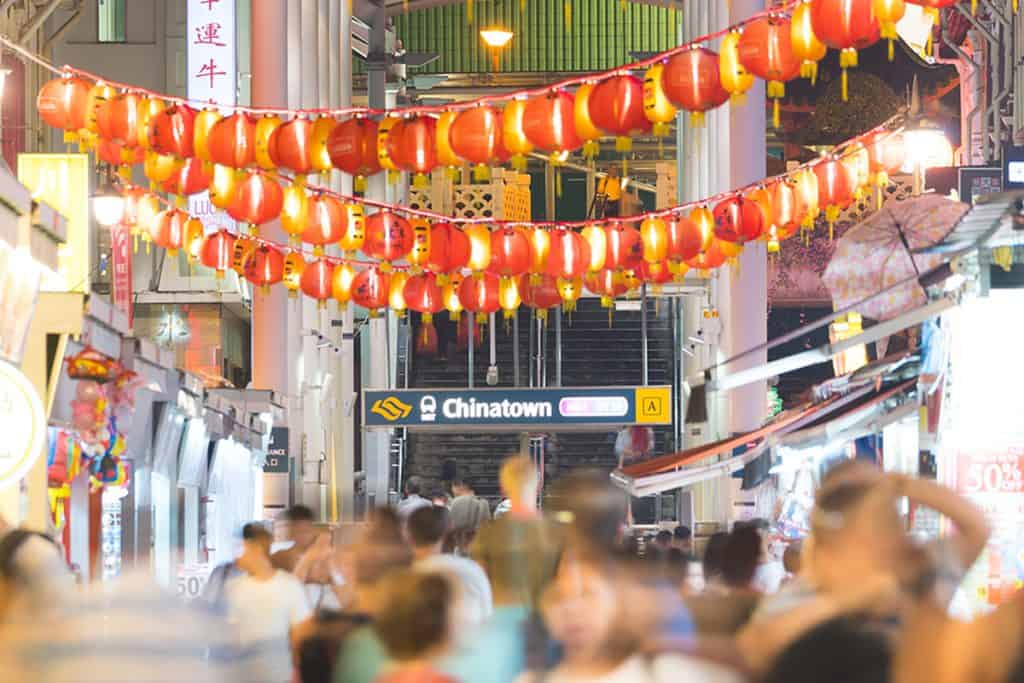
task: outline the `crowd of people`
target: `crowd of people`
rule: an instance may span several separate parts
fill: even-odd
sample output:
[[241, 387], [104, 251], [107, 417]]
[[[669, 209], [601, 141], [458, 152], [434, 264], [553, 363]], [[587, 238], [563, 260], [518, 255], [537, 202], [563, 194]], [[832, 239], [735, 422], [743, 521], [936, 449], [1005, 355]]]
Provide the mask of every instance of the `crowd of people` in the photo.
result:
[[[305, 507], [292, 508], [281, 521], [284, 543], [259, 522], [245, 525], [239, 558], [213, 571], [201, 600], [187, 607], [166, 602], [156, 592], [121, 588], [78, 601], [54, 589], [52, 571], [36, 575], [52, 552], [41, 539], [17, 537], [23, 551], [11, 552], [13, 530], [0, 528], [0, 672], [11, 681], [249, 681], [261, 683], [853, 683], [1024, 683], [1024, 598], [1015, 598], [984, 618], [969, 622], [948, 617], [955, 588], [988, 541], [989, 530], [982, 512], [935, 482], [896, 475], [850, 460], [824, 475], [811, 518], [811, 534], [800, 542], [782, 543], [768, 524], [754, 519], [698, 542], [685, 525], [641, 539], [627, 533], [627, 498], [603, 475], [581, 471], [556, 483], [540, 510], [537, 472], [529, 458], [516, 456], [503, 463], [499, 477], [504, 499], [497, 516], [467, 481], [452, 482], [450, 499], [425, 495], [419, 480], [409, 480], [400, 506], [375, 510], [352, 542], [336, 546]], [[922, 542], [908, 534], [899, 504], [902, 499], [944, 515], [955, 532]]]

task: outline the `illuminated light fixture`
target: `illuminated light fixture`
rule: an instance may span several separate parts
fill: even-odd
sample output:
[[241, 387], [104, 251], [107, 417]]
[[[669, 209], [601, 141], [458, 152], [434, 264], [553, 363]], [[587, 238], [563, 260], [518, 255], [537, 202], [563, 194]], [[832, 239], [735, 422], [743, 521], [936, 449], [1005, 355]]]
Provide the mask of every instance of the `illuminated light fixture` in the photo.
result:
[[905, 155], [903, 171], [914, 173], [914, 195], [919, 194], [925, 190], [925, 172], [929, 168], [953, 165], [953, 149], [942, 127], [926, 117], [921, 104], [916, 75], [913, 81], [910, 98], [908, 119], [903, 132]]
[[94, 217], [99, 224], [105, 227], [110, 227], [116, 225], [123, 219], [125, 207], [125, 201], [123, 196], [111, 182], [109, 167], [101, 182], [91, 197], [92, 201]]
[[514, 37], [514, 33], [506, 29], [498, 27], [493, 27], [480, 30], [480, 35], [484, 42], [490, 47], [494, 49], [500, 49], [505, 47]]
[[500, 27], [493, 27], [480, 30], [480, 35], [484, 42], [492, 50], [493, 67], [494, 71], [498, 71], [499, 67], [499, 51], [507, 46], [514, 36], [513, 32]]

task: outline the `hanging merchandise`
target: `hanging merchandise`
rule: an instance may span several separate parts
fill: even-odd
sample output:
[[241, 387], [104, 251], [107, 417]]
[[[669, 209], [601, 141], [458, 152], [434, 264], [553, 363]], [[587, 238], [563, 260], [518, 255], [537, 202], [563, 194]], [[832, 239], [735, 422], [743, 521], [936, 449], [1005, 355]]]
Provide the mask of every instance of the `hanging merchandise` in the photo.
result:
[[[108, 382], [116, 378], [123, 369], [118, 362], [87, 346], [78, 353], [66, 360], [68, 376], [72, 379], [79, 380], [86, 380], [100, 384]], [[100, 394], [94, 392], [89, 394], [88, 398], [101, 398]]]
[[669, 60], [662, 75], [663, 87], [669, 99], [676, 105], [690, 112], [690, 125], [696, 127], [703, 125], [705, 112], [719, 106], [728, 100], [730, 95], [721, 84], [718, 54], [706, 48], [694, 48], [673, 57]]

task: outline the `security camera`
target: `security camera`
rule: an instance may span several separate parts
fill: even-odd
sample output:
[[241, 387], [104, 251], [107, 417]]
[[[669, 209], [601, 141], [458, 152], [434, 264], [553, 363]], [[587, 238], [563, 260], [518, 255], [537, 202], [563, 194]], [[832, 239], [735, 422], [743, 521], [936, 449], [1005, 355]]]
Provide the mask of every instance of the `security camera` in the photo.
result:
[[492, 386], [496, 386], [499, 380], [498, 371], [498, 367], [495, 365], [493, 365], [488, 368], [486, 376], [486, 381], [487, 385]]

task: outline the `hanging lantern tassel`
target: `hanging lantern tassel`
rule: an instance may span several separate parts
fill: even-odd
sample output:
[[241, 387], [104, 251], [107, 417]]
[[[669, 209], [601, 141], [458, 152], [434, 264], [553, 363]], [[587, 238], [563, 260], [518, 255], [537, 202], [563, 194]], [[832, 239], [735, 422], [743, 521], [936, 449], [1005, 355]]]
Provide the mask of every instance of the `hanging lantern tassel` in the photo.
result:
[[526, 0], [520, 0], [519, 7], [520, 5], [520, 12], [521, 14], [525, 14], [526, 10]]
[[596, 159], [600, 151], [600, 143], [596, 140], [587, 140], [582, 147], [582, 155], [584, 159], [591, 160]]
[[616, 151], [620, 152], [627, 152], [631, 151], [633, 147], [631, 138], [626, 136], [620, 136], [616, 138], [615, 147]]
[[356, 175], [353, 181], [353, 187], [355, 192], [365, 193], [367, 189], [367, 180], [366, 176], [362, 175]]
[[466, 0], [466, 11], [467, 23], [472, 24], [473, 20], [473, 0]]
[[848, 101], [848, 68], [855, 67], [858, 65], [858, 57], [857, 50], [853, 48], [846, 48], [840, 51], [840, 66], [842, 70], [842, 75], [841, 79], [842, 87], [842, 101]]
[[472, 174], [473, 180], [477, 182], [485, 182], [491, 179], [491, 172], [489, 167], [483, 164], [478, 164], [473, 167]]
[[703, 111], [690, 111], [689, 121], [691, 128], [700, 128], [704, 126], [705, 119], [705, 115]]
[[429, 178], [426, 174], [422, 173], [416, 173], [413, 178], [413, 186], [418, 189], [428, 189], [430, 186], [430, 182]]
[[397, 184], [401, 176], [401, 172], [397, 170], [387, 170], [387, 182], [392, 185]]
[[801, 64], [801, 69], [800, 76], [811, 81], [813, 87], [816, 83], [818, 68], [818, 63], [813, 60], [804, 60]]
[[570, 33], [571, 29], [572, 13], [571, 0], [564, 0], [563, 10], [564, 12], [565, 29], [567, 34]]
[[781, 81], [769, 81], [766, 88], [768, 97], [773, 100], [773, 127], [777, 130], [780, 126], [780, 101], [785, 95], [785, 84]]
[[831, 204], [826, 207], [826, 217], [829, 227], [829, 237], [830, 241], [834, 241], [834, 230], [835, 224], [839, 217], [840, 209], [838, 205]]
[[511, 157], [510, 164], [515, 171], [520, 172], [524, 172], [527, 168], [528, 158], [522, 154], [516, 154]]
[[971, 10], [972, 16], [976, 16], [977, 6], [977, 0], [971, 0]]

